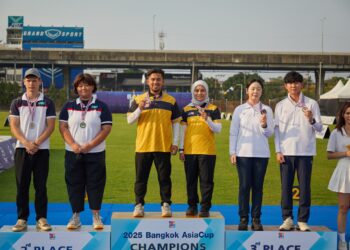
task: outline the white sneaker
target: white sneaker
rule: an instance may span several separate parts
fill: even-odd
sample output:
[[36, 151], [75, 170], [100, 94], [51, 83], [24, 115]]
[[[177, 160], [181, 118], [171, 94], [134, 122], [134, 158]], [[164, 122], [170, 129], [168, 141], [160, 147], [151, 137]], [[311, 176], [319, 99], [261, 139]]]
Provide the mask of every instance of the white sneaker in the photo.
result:
[[104, 225], [101, 219], [101, 217], [99, 212], [95, 212], [97, 213], [93, 213], [93, 228], [96, 230], [102, 230], [104, 227]]
[[279, 231], [290, 231], [294, 229], [293, 220], [292, 221], [291, 217], [287, 217], [289, 218], [286, 218], [281, 226], [279, 227]]
[[51, 225], [49, 223], [48, 225], [47, 219], [42, 217], [42, 218], [39, 219], [36, 223], [36, 229], [37, 229], [41, 231], [51, 231], [52, 229]]
[[74, 213], [69, 222], [67, 225], [67, 229], [72, 230], [73, 230], [77, 229], [81, 227], [80, 217], [79, 213]]
[[338, 250], [347, 250], [347, 243], [348, 242], [344, 241], [339, 240], [338, 245]]
[[169, 204], [165, 202], [164, 202], [161, 208], [162, 213], [162, 217], [171, 217], [172, 215], [171, 208]]
[[12, 231], [15, 232], [21, 232], [26, 230], [27, 228], [27, 221], [22, 219], [18, 219], [16, 224], [12, 227]]
[[307, 223], [305, 222], [298, 222], [297, 225], [298, 223], [297, 230], [299, 230], [304, 232], [308, 231], [312, 231], [311, 230]]
[[144, 217], [144, 206], [140, 203], [138, 204], [134, 207], [133, 216], [136, 217]]

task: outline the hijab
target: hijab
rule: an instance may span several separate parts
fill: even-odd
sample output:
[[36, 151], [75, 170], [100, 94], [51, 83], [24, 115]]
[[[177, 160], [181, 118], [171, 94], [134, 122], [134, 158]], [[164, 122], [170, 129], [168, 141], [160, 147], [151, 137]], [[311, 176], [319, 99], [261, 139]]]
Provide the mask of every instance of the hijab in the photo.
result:
[[[192, 84], [191, 89], [192, 97], [190, 105], [193, 106], [201, 106], [205, 103], [209, 104], [209, 90], [208, 86], [206, 82], [202, 80], [198, 80]], [[206, 90], [206, 98], [202, 101], [197, 101], [199, 100], [195, 99], [194, 92], [195, 88], [199, 85], [203, 86]]]

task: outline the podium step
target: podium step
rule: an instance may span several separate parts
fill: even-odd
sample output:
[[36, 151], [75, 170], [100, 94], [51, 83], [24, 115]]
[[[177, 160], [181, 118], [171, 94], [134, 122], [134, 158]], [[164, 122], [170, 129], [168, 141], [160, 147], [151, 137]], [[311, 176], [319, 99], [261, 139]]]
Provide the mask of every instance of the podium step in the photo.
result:
[[65, 226], [52, 225], [53, 230], [46, 232], [38, 231], [35, 226], [28, 226], [27, 230], [23, 232], [12, 232], [12, 226], [3, 226], [0, 230], [0, 249], [42, 250], [50, 249], [51, 250], [67, 250], [80, 249], [89, 250], [102, 249], [100, 250], [110, 249], [110, 235], [111, 227], [107, 226], [102, 230], [97, 231], [92, 229], [92, 225], [84, 226], [77, 230], [67, 230]]
[[131, 213], [113, 213], [111, 221], [111, 249], [119, 250], [126, 249], [189, 249], [195, 249], [218, 250], [225, 249], [225, 224], [224, 217], [218, 212], [211, 212], [211, 217], [207, 218], [191, 217], [187, 217], [184, 212], [174, 212], [172, 217], [161, 217], [161, 212], [146, 212], [144, 218], [134, 218]]

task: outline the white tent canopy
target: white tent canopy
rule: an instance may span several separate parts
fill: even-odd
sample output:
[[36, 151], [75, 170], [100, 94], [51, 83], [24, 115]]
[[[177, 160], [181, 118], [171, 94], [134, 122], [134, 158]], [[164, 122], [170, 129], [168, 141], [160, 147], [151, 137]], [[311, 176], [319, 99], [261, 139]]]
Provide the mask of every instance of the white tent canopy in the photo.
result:
[[339, 92], [344, 86], [343, 82], [340, 79], [337, 84], [329, 91], [325, 93], [320, 96], [320, 99], [337, 99], [338, 97]]
[[340, 89], [338, 93], [338, 98], [341, 99], [350, 99], [350, 79], [349, 79], [343, 88]]

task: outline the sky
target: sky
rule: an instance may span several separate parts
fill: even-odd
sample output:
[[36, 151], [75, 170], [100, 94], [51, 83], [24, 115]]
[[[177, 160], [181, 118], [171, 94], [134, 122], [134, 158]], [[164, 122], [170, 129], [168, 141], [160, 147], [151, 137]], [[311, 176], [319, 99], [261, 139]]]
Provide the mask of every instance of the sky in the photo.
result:
[[350, 0], [344, 0], [205, 0], [149, 0], [145, 1], [127, 0], [123, 1], [119, 0], [54, 0], [0, 0], [0, 40], [6, 40], [7, 16], [24, 16], [24, 24], [34, 26], [73, 26], [84, 27], [85, 37], [85, 48], [92, 49], [125, 49], [148, 50], [159, 49], [158, 33], [162, 31], [166, 34], [164, 41], [166, 50], [201, 51], [254, 51], [293, 52], [322, 52], [322, 42], [324, 53], [331, 52], [350, 53]]

